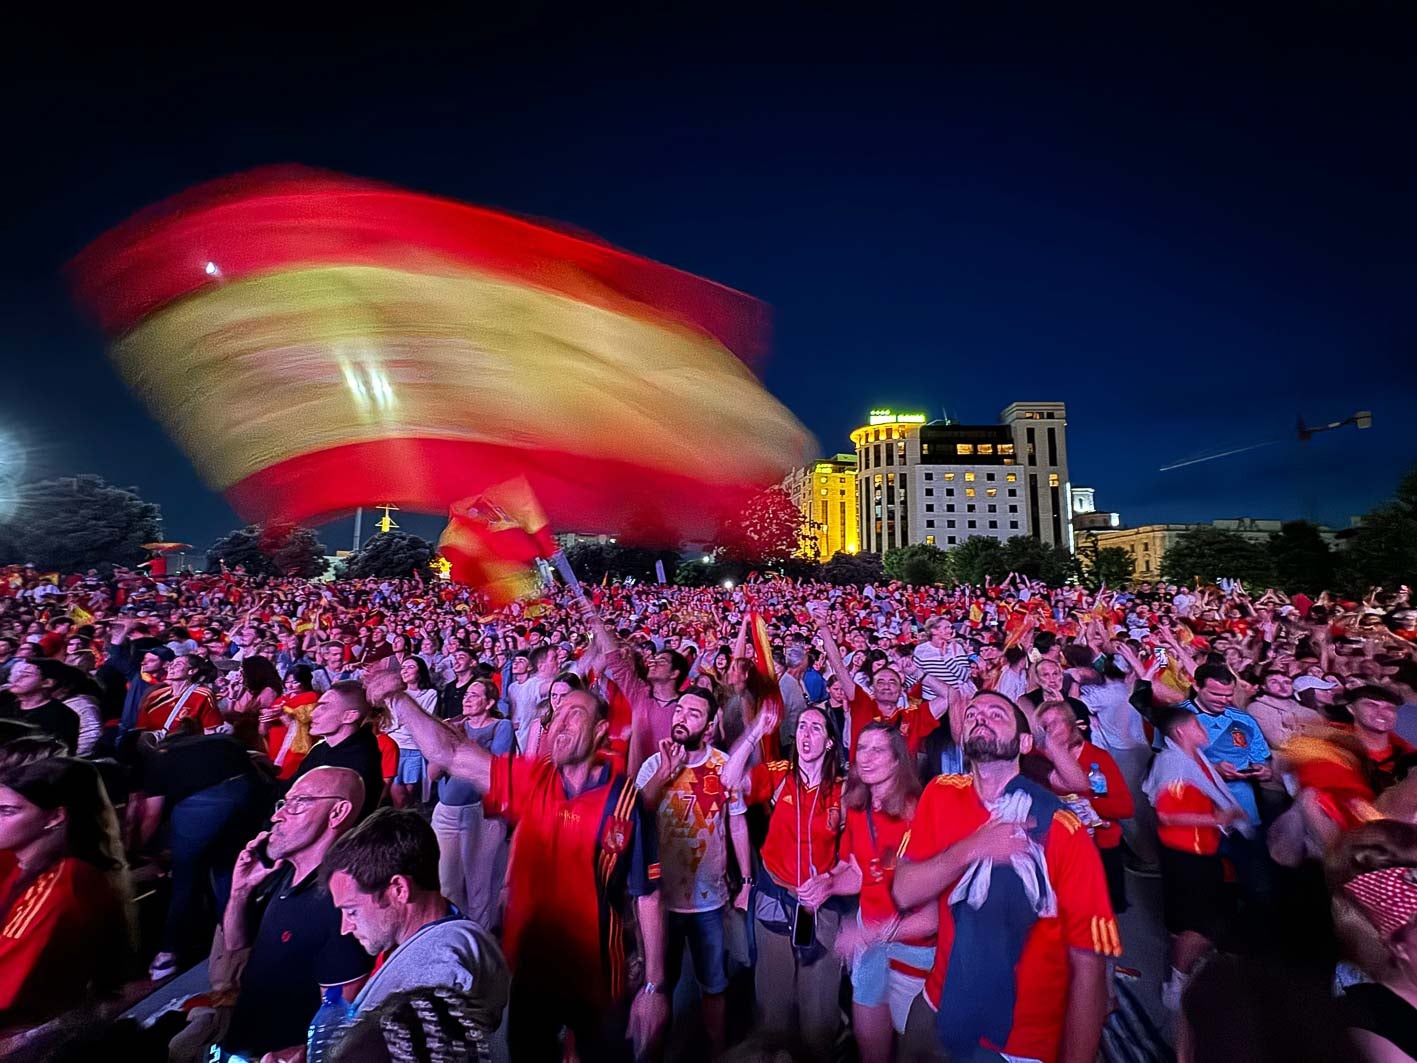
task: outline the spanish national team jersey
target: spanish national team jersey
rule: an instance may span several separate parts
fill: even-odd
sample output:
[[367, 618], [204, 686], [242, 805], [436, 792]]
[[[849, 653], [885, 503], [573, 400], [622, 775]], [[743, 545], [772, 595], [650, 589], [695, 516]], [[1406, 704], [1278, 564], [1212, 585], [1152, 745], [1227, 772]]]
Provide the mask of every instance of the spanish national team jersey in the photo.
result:
[[887, 722], [896, 725], [905, 739], [911, 756], [918, 755], [926, 739], [940, 724], [927, 703], [913, 700], [904, 708], [899, 709], [895, 715], [888, 717], [884, 715], [874, 697], [864, 689], [858, 686], [849, 706], [851, 736], [850, 749], [854, 760], [860, 734], [869, 723], [876, 722]]
[[658, 886], [657, 837], [653, 823], [643, 830], [637, 788], [602, 764], [598, 780], [579, 794], [568, 796], [559, 769], [547, 758], [504, 756], [493, 760], [490, 786], [483, 799], [485, 810], [515, 826], [508, 867], [509, 892], [502, 948], [516, 977], [533, 984], [554, 985], [560, 992], [579, 991], [593, 1006], [606, 1007], [624, 994], [629, 937], [624, 916], [631, 899], [652, 893]]
[[[666, 911], [681, 913], [709, 912], [726, 907], [729, 901], [726, 877], [728, 854], [729, 815], [742, 815], [747, 811], [739, 793], [725, 788], [720, 775], [728, 757], [720, 750], [707, 745], [693, 755], [698, 763], [687, 763], [665, 788], [657, 812], [660, 863], [662, 868], [661, 891]], [[643, 764], [636, 782], [641, 789], [658, 773], [662, 754], [657, 750]]]
[[815, 874], [829, 870], [836, 863], [840, 835], [844, 827], [841, 786], [834, 782], [831, 788], [802, 786], [792, 773], [790, 761], [780, 760], [756, 765], [750, 773], [746, 796], [747, 804], [772, 803], [768, 834], [760, 851], [764, 866], [774, 879], [794, 890]]
[[[1050, 1063], [1058, 1057], [1069, 987], [1069, 951], [1076, 948], [1112, 958], [1121, 954], [1121, 945], [1098, 849], [1072, 812], [1057, 811], [1043, 848], [1050, 878], [1057, 897], [1058, 916], [1034, 922], [1016, 968], [1016, 1001], [1011, 1032], [1005, 1046], [986, 1046], [1007, 1055], [1038, 1059]], [[989, 817], [969, 775], [942, 775], [925, 788], [904, 844], [904, 858], [915, 862], [933, 857], [976, 831]], [[951, 972], [947, 970], [954, 940], [954, 924], [948, 898], [954, 887], [953, 881], [942, 892], [939, 903], [939, 930], [935, 964], [925, 984], [924, 995], [932, 1009], [938, 1009], [942, 989]], [[968, 978], [969, 971], [956, 971], [952, 976]]]

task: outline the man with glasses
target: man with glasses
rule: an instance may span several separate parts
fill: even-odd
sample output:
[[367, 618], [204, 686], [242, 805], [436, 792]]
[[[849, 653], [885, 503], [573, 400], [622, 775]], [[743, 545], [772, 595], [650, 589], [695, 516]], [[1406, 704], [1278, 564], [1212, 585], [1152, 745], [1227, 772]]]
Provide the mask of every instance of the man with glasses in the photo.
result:
[[277, 1059], [291, 1058], [304, 1045], [307, 1029], [327, 987], [340, 986], [347, 1001], [353, 1001], [372, 968], [373, 960], [352, 936], [341, 933], [341, 916], [318, 878], [321, 861], [337, 839], [353, 829], [364, 803], [364, 784], [357, 773], [346, 768], [322, 767], [303, 775], [276, 806], [269, 830], [257, 834], [236, 860], [230, 897], [213, 949], [211, 977], [214, 988], [237, 989], [236, 1001], [222, 1047], [252, 1060], [274, 1052]]

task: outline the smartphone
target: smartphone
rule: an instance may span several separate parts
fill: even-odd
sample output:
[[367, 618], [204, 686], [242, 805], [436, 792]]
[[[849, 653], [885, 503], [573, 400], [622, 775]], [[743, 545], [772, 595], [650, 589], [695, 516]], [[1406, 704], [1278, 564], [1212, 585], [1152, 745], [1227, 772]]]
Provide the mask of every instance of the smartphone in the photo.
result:
[[796, 908], [793, 924], [793, 945], [797, 948], [809, 948], [816, 940], [815, 911], [799, 903]]
[[253, 854], [264, 868], [272, 870], [275, 866], [275, 862], [269, 854], [268, 849], [269, 839], [264, 839], [253, 849]]

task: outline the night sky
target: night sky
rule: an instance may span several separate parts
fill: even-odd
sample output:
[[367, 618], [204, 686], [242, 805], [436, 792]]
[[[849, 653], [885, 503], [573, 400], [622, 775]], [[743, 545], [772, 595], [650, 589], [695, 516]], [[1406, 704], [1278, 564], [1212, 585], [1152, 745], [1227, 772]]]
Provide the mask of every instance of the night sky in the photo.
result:
[[[204, 546], [236, 522], [110, 370], [97, 332], [73, 310], [60, 270], [85, 243], [135, 210], [205, 179], [272, 162], [320, 166], [581, 227], [625, 248], [752, 293], [774, 307], [775, 342], [764, 383], [835, 453], [872, 405], [991, 422], [1010, 400], [1061, 399], [1068, 404], [1071, 478], [1132, 524], [1235, 516], [1308, 517], [1339, 525], [1384, 497], [1417, 456], [1417, 437], [1406, 424], [1417, 391], [1413, 117], [1417, 110], [1417, 24], [1411, 4], [1333, 3], [1252, 8], [1167, 6], [1167, 15], [1057, 13], [1064, 5], [986, 5], [995, 16], [948, 14], [929, 24], [872, 4], [809, 17], [734, 10], [570, 16], [531, 6], [499, 23], [394, 26], [366, 36], [225, 34], [175, 45], [108, 38], [100, 52], [54, 36], [12, 41], [1, 76], [8, 115], [3, 234], [0, 425], [25, 447], [32, 475], [96, 471], [161, 503], [168, 535]], [[1329, 420], [1371, 408], [1376, 427], [1293, 442], [1294, 419]], [[1276, 439], [1280, 444], [1171, 472], [1159, 467], [1194, 455]], [[325, 528], [330, 546], [348, 546], [348, 520]], [[440, 520], [412, 518], [404, 526], [433, 535]]]

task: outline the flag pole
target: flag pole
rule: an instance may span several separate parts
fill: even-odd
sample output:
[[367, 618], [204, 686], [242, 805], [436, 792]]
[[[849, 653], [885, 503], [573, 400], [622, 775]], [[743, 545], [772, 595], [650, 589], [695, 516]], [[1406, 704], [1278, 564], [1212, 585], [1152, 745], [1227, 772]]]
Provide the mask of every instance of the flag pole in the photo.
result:
[[585, 595], [581, 584], [574, 572], [563, 550], [557, 550], [550, 559], [554, 566], [576, 598], [580, 600], [585, 600]]

